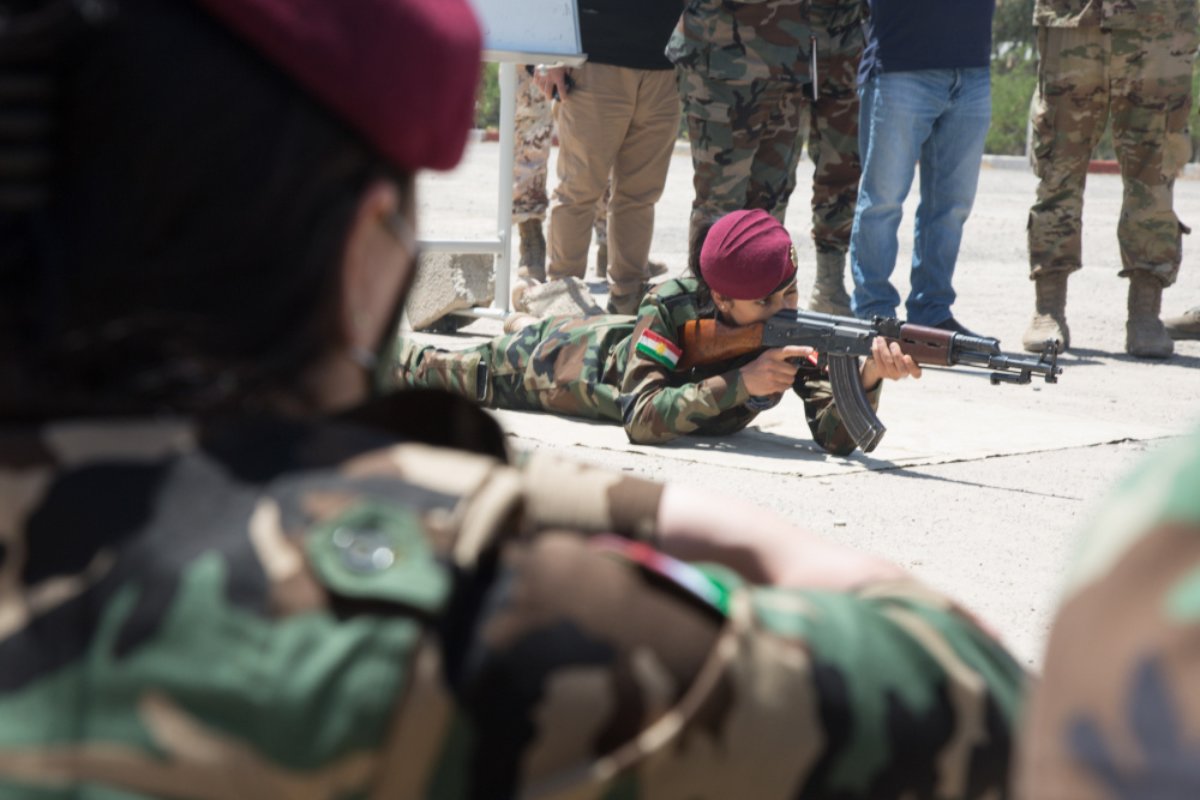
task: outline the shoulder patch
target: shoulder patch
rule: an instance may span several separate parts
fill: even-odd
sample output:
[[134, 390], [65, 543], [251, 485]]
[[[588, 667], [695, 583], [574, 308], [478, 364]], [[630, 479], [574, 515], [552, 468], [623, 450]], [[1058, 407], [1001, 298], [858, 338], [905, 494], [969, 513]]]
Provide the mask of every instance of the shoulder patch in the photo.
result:
[[682, 351], [680, 347], [666, 338], [647, 328], [641, 334], [636, 344], [636, 351], [670, 369], [674, 368], [679, 361]]

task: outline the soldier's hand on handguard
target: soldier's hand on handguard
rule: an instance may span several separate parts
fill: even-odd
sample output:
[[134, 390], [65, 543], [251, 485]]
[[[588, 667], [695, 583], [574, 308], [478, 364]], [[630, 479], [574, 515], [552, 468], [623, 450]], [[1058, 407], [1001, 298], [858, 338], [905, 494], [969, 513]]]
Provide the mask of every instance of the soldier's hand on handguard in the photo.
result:
[[813, 352], [812, 348], [804, 346], [787, 346], [780, 348], [773, 348], [765, 351], [753, 361], [741, 368], [740, 372], [747, 389], [752, 396], [761, 397], [783, 392], [792, 387], [798, 367], [792, 361], [807, 357]]
[[861, 372], [862, 385], [868, 389], [874, 388], [881, 379], [900, 380], [908, 377], [921, 378], [922, 370], [912, 357], [903, 353], [898, 343], [888, 341], [882, 337], [876, 337], [872, 343], [872, 356], [864, 360]]
[[547, 98], [561, 99], [565, 100], [570, 90], [571, 86], [569, 79], [569, 69], [564, 66], [548, 67], [540, 65], [535, 69], [534, 82], [540, 88]]

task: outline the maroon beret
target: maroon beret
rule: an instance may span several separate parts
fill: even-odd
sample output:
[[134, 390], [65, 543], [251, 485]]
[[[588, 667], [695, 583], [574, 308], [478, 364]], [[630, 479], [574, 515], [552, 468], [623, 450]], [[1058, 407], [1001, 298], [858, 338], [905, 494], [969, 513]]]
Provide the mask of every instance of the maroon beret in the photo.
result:
[[715, 222], [706, 236], [700, 255], [701, 275], [710, 289], [733, 299], [761, 299], [771, 294], [796, 272], [792, 242], [784, 226], [763, 209], [734, 211]]
[[481, 55], [480, 29], [467, 0], [198, 0], [206, 8], [354, 128], [383, 155], [404, 171], [412, 172], [422, 168], [449, 169], [460, 159], [473, 118]]

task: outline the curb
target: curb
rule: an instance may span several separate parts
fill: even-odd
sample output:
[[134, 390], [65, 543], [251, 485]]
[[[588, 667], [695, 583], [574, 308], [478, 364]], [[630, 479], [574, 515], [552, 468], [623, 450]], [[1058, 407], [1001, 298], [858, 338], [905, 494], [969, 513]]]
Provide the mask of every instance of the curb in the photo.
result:
[[[1028, 157], [1023, 155], [991, 155], [985, 154], [982, 159], [982, 168], [1032, 172], [1032, 166]], [[1120, 174], [1120, 164], [1115, 160], [1098, 160], [1089, 161], [1088, 174]], [[472, 129], [469, 135], [470, 142], [497, 142], [499, 138], [497, 129]], [[1177, 178], [1190, 180], [1200, 178], [1200, 163], [1188, 163]], [[689, 141], [684, 138], [678, 138], [674, 145], [674, 152], [690, 152]], [[557, 147], [557, 136], [551, 142]]]

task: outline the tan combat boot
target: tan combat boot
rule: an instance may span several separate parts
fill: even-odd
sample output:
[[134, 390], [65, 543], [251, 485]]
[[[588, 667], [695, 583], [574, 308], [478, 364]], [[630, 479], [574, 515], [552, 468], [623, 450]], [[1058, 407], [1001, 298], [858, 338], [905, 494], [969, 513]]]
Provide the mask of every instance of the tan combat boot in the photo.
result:
[[1126, 353], [1141, 358], [1167, 358], [1174, 352], [1174, 345], [1160, 318], [1163, 284], [1156, 276], [1144, 271], [1135, 271], [1130, 277], [1128, 300], [1128, 320], [1126, 324]]
[[1070, 334], [1065, 317], [1065, 308], [1069, 273], [1064, 271], [1039, 274], [1035, 279], [1035, 315], [1022, 338], [1022, 346], [1027, 352], [1040, 353], [1045, 349], [1045, 342], [1052, 340], [1057, 343], [1059, 353], [1064, 352], [1070, 347]]
[[541, 220], [532, 219], [519, 223], [518, 227], [520, 243], [519, 250], [518, 275], [522, 277], [527, 277], [543, 283], [546, 279], [545, 263], [546, 259], [546, 243], [543, 233]]
[[846, 316], [852, 316], [850, 305], [850, 297], [844, 287], [844, 278], [846, 253], [836, 251], [817, 251], [816, 256], [816, 275], [809, 303], [809, 309], [816, 312]]
[[1182, 314], [1164, 320], [1165, 328], [1173, 340], [1200, 340], [1200, 305], [1186, 311]]

